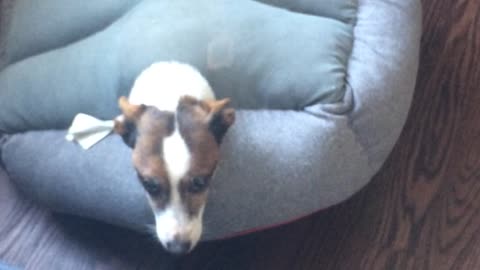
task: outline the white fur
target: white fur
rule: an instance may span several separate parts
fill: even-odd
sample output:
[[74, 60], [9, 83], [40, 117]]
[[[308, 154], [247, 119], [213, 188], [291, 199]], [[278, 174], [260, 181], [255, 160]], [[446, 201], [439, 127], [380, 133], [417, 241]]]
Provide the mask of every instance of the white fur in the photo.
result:
[[191, 156], [187, 146], [184, 140], [181, 136], [177, 127], [172, 135], [168, 137], [163, 140], [163, 156], [168, 174], [172, 185], [177, 185], [181, 178], [184, 177], [188, 170], [189, 169]]
[[[200, 73], [189, 65], [173, 62], [158, 62], [145, 69], [137, 78], [130, 93], [129, 102], [133, 104], [143, 104], [156, 107], [161, 110], [175, 112], [180, 98], [185, 95], [189, 95], [198, 99], [215, 99], [214, 95], [208, 83]], [[184, 241], [191, 241], [191, 249], [198, 243], [202, 230], [202, 221], [204, 206], [196, 217], [190, 218], [186, 212], [180, 197], [179, 188], [180, 181], [186, 174], [189, 168], [191, 156], [186, 144], [178, 130], [177, 122], [173, 134], [163, 140], [163, 156], [170, 181], [170, 200], [163, 212], [154, 209], [157, 237], [165, 247], [168, 242], [178, 238]]]
[[202, 207], [199, 214], [191, 220], [181, 208], [178, 208], [182, 206], [177, 203], [173, 203], [163, 211], [155, 211], [156, 231], [157, 237], [164, 246], [169, 242], [177, 239], [191, 241], [190, 251], [199, 242], [202, 231], [202, 220], [204, 207]]
[[170, 111], [175, 111], [181, 96], [189, 95], [198, 99], [215, 99], [214, 94], [210, 86], [204, 77], [195, 69], [189, 65], [176, 62], [157, 62], [142, 71], [135, 81], [129, 97], [129, 102], [133, 104], [143, 104], [156, 107], [161, 110]]

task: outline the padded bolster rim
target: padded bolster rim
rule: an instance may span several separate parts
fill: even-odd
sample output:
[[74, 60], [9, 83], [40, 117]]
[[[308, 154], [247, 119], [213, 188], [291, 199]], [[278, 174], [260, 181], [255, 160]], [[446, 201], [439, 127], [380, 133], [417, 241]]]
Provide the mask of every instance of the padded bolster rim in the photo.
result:
[[363, 145], [370, 160], [370, 166], [376, 172], [386, 159], [399, 137], [407, 118], [414, 92], [419, 62], [420, 44], [422, 29], [422, 6], [420, 0], [406, 0], [397, 4], [389, 1], [377, 0], [359, 0], [357, 23], [354, 28], [354, 37], [352, 53], [348, 61], [346, 77], [348, 91], [352, 92], [352, 109], [348, 114], [351, 128], [356, 135], [359, 143]]
[[[348, 61], [345, 97], [340, 103], [314, 105], [306, 108], [305, 112], [313, 117], [318, 118], [318, 122], [337, 122], [332, 133], [341, 132], [337, 125], [343, 123], [347, 123], [348, 131], [344, 129], [344, 133], [338, 135], [346, 141], [358, 145], [360, 153], [367, 159], [365, 164], [360, 159], [349, 156], [344, 164], [363, 164], [364, 170], [354, 175], [348, 174], [342, 169], [338, 170], [337, 179], [343, 179], [343, 184], [339, 184], [336, 188], [336, 192], [341, 192], [343, 197], [316, 203], [318, 210], [344, 201], [367, 184], [386, 159], [399, 136], [406, 119], [411, 102], [417, 73], [421, 31], [421, 3], [416, 0], [409, 0], [399, 4], [393, 4], [387, 1], [371, 0], [359, 0], [359, 8], [357, 20], [354, 30], [354, 40], [352, 53]], [[363, 34], [371, 35], [380, 33], [390, 34], [384, 38], [389, 47], [381, 49], [379, 54], [375, 42], [376, 34], [373, 39], [364, 38]], [[394, 30], [390, 29], [392, 20], [405, 28], [405, 37], [395, 37], [398, 33]], [[384, 19], [368, 19], [377, 5], [385, 5], [380, 9], [385, 13], [378, 15]], [[276, 226], [258, 224], [259, 230]], [[276, 112], [276, 118], [284, 117], [287, 112]], [[308, 212], [300, 212], [299, 216], [311, 214], [314, 210]], [[249, 231], [240, 230], [232, 235], [242, 234]], [[364, 76], [373, 76], [374, 80], [365, 79]], [[387, 55], [387, 61], [382, 57], [382, 51]], [[369, 56], [373, 56], [374, 61], [370, 62]], [[397, 71], [401, 71], [403, 76], [398, 76]], [[350, 132], [354, 137], [345, 136]], [[393, 59], [388, 59], [391, 55], [393, 51]], [[368, 137], [374, 137], [373, 143]], [[377, 143], [379, 138], [384, 143]], [[205, 238], [216, 238], [209, 235]]]

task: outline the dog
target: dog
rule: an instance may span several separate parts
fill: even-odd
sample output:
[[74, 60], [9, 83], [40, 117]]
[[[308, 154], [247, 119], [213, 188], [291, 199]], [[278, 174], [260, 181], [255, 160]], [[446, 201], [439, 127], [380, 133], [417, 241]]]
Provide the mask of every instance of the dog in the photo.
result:
[[187, 64], [176, 62], [157, 62], [142, 71], [135, 81], [128, 98], [121, 96], [118, 101], [122, 114], [115, 119], [114, 130], [132, 150], [132, 161], [140, 182], [144, 189], [155, 218], [156, 236], [166, 250], [174, 254], [184, 254], [190, 252], [197, 244], [201, 236], [203, 227], [202, 219], [211, 180], [218, 163], [222, 139], [235, 119], [235, 110], [229, 107], [230, 99], [216, 100], [208, 81], [194, 68]]

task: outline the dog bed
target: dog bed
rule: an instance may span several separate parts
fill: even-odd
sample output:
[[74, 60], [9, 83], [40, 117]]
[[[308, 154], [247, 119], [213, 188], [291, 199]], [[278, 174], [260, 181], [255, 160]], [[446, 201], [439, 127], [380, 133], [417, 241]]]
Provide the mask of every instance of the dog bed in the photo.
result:
[[322, 1], [262, 0], [229, 1], [225, 0], [176, 1], [140, 0], [122, 1], [100, 0], [83, 6], [72, 0], [15, 1], [3, 1], [0, 85], [0, 132], [10, 134], [1, 147], [2, 161], [12, 179], [26, 195], [56, 211], [83, 216], [142, 231], [155, 222], [131, 164], [129, 148], [114, 134], [87, 151], [64, 139], [66, 129], [77, 113], [87, 113], [102, 119], [112, 119], [120, 113], [115, 102], [120, 95], [127, 95], [134, 79], [143, 68], [156, 61], [174, 60], [193, 64], [209, 80], [218, 98], [230, 97], [237, 112], [237, 119], [222, 143], [222, 158], [214, 178], [205, 214], [204, 239], [218, 239], [280, 224], [302, 217], [345, 200], [368, 183], [384, 162], [398, 137], [406, 118], [415, 84], [421, 28], [421, 7], [419, 1], [351, 0]]
[[0, 270], [18, 270], [17, 268], [13, 268], [7, 265], [2, 263], [1, 261], [0, 263]]

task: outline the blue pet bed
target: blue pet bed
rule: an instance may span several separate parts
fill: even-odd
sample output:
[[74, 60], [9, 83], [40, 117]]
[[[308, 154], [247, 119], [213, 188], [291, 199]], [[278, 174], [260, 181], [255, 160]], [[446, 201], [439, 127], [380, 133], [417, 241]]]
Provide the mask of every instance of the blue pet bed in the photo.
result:
[[416, 76], [421, 28], [421, 9], [419, 1], [351, 0], [326, 1], [308, 0], [303, 1], [283, 0], [243, 1], [209, 0], [190, 1], [144, 0], [117, 1], [103, 0], [86, 3], [70, 0], [3, 0], [0, 53], [0, 132], [9, 135], [1, 147], [2, 160], [11, 178], [26, 195], [56, 211], [79, 215], [142, 231], [154, 220], [130, 162], [130, 151], [117, 135], [111, 135], [87, 152], [64, 139], [66, 129], [77, 113], [87, 113], [103, 119], [113, 119], [119, 112], [116, 102], [119, 96], [127, 95], [134, 80], [141, 70], [156, 61], [174, 60], [193, 64], [208, 79], [218, 98], [230, 97], [237, 112], [237, 121], [227, 134], [222, 145], [222, 158], [215, 176], [205, 214], [204, 239], [222, 238], [287, 222], [343, 201], [367, 184], [385, 161], [400, 133], [410, 105]]
[[1, 261], [0, 263], [0, 270], [19, 270], [18, 268], [14, 268], [5, 264], [4, 265]]

